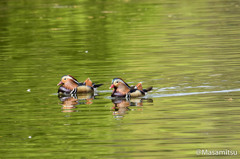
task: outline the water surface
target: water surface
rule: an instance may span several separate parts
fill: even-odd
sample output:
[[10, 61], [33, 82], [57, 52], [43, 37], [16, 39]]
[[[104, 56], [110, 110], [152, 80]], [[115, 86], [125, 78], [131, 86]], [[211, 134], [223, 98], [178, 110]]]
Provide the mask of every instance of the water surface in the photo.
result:
[[[240, 34], [239, 30], [240, 22], [240, 2], [232, 0], [178, 1], [147, 0], [137, 1], [133, 0], [107, 1], [79, 0], [65, 1], [61, 0], [47, 1], [43, 0], [31, 1], [1, 0], [0, 5], [0, 74], [1, 90], [0, 119], [1, 123], [0, 134], [0, 158], [147, 158], [197, 158], [196, 149], [223, 150], [227, 149], [239, 152], [240, 126], [239, 109], [240, 83], [239, 65], [240, 57]], [[93, 82], [105, 84], [98, 89], [97, 96], [82, 96], [77, 99], [71, 98], [59, 99], [56, 93], [58, 89], [57, 85], [62, 75], [71, 74], [80, 81], [84, 81], [89, 76]], [[121, 77], [132, 86], [142, 81], [143, 87], [154, 86], [153, 92], [147, 93], [146, 97], [129, 101], [123, 100], [114, 100], [110, 98], [111, 90], [108, 89], [114, 77]], [[225, 156], [206, 156], [206, 158], [221, 158]]]

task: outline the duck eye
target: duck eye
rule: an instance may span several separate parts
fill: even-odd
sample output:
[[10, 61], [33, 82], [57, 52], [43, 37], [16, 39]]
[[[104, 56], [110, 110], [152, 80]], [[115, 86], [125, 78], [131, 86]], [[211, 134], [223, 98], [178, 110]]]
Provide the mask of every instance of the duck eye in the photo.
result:
[[63, 79], [66, 80], [66, 78]]
[[118, 83], [118, 81], [115, 82]]

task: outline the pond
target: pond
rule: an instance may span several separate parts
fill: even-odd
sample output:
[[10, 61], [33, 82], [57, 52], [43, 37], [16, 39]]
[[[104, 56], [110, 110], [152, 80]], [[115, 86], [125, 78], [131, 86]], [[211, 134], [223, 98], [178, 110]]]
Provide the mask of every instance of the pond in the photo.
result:
[[[70, 1], [58, 0], [37, 0], [33, 2], [29, 0], [15, 1], [1, 0], [0, 5], [0, 49], [1, 63], [0, 118], [1, 125], [0, 132], [0, 158], [140, 158], [153, 159], [158, 158], [192, 158], [201, 157], [212, 158], [217, 156], [195, 153], [200, 150], [215, 151], [232, 151], [240, 153], [239, 149], [240, 131], [240, 73], [240, 44], [240, 2], [232, 0], [197, 1], [129, 0], [110, 1], [98, 0], [74, 0]], [[78, 98], [70, 97], [59, 98], [57, 92], [58, 88], [57, 84], [63, 75], [69, 74], [82, 82], [89, 77], [94, 83], [104, 84], [95, 92], [95, 96], [79, 94]], [[112, 99], [110, 87], [112, 79], [117, 77], [123, 78], [130, 85], [135, 85], [141, 81], [144, 88], [153, 86], [153, 90], [143, 97], [129, 100], [120, 100]], [[239, 157], [231, 153], [229, 157]]]

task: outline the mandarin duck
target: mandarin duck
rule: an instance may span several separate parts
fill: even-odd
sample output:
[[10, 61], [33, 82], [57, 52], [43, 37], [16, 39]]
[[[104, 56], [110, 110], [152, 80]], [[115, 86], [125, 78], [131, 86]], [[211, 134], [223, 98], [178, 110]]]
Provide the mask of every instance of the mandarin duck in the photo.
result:
[[94, 92], [94, 88], [96, 88], [102, 85], [103, 84], [99, 84], [97, 85], [93, 83], [92, 82], [88, 77], [83, 83], [78, 82], [73, 76], [69, 75], [66, 75], [62, 77], [60, 81], [57, 85], [59, 86], [60, 84], [59, 90], [58, 88], [58, 93], [77, 94], [75, 93], [92, 93]]
[[125, 98], [133, 97], [137, 97], [144, 96], [146, 92], [151, 91], [152, 89], [152, 87], [148, 87], [147, 89], [143, 89], [141, 83], [139, 83], [135, 86], [131, 87], [125, 82], [120, 78], [115, 78], [112, 80], [112, 84], [110, 88], [114, 88], [112, 93], [111, 97], [127, 97]]

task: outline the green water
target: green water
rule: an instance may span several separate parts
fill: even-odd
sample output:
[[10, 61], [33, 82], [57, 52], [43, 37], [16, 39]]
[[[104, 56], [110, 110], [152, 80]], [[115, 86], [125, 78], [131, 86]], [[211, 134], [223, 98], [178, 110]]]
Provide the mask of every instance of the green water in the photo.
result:
[[[198, 0], [194, 1], [132, 0], [121, 0], [115, 1], [105, 0], [73, 0], [69, 1], [59, 0], [19, 0], [0, 0], [0, 81], [1, 85], [0, 94], [0, 158], [119, 158], [143, 158], [147, 159], [172, 158], [239, 158], [240, 148], [240, 109], [239, 105], [240, 99], [240, 51], [240, 2], [233, 0]], [[90, 97], [81, 97], [77, 100], [71, 98], [61, 101], [56, 94], [58, 87], [56, 86], [62, 75], [71, 74], [80, 81], [84, 81], [89, 76], [93, 82], [105, 84], [99, 88], [94, 99]], [[111, 80], [116, 77], [120, 77], [132, 85], [142, 82], [143, 87], [155, 87], [145, 98], [128, 101], [114, 101], [110, 98], [111, 92], [110, 88]], [[195, 155], [198, 149], [239, 151], [237, 156], [211, 156]]]

